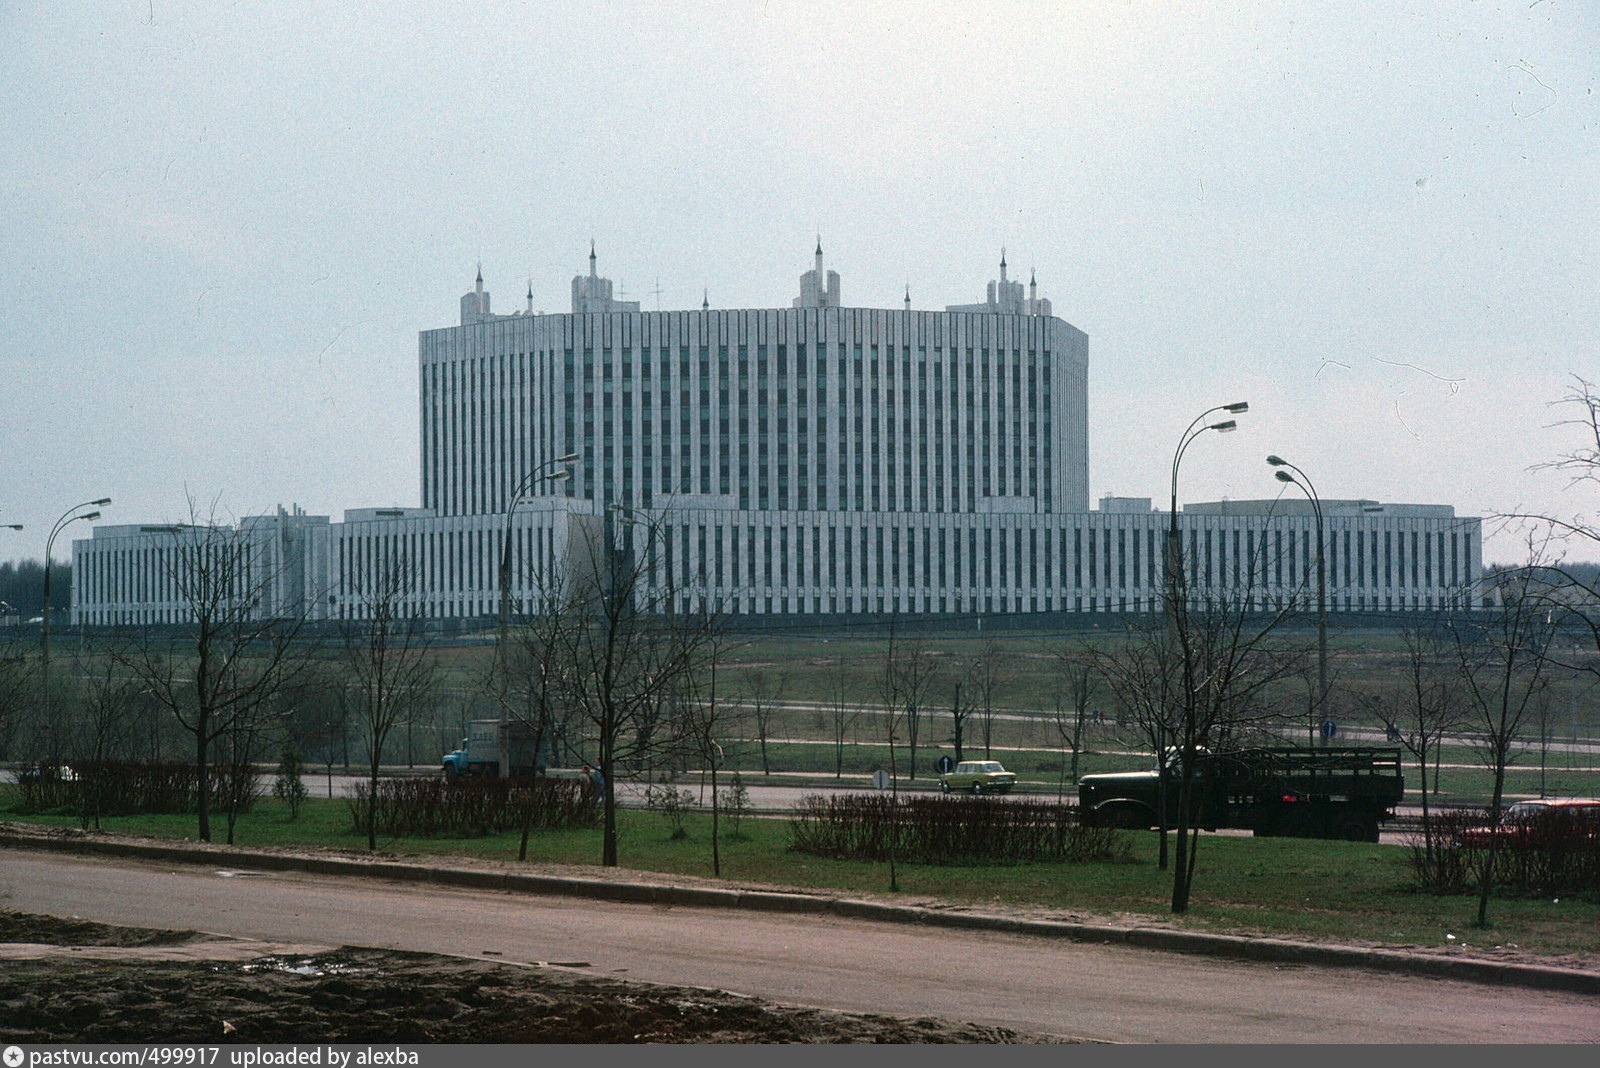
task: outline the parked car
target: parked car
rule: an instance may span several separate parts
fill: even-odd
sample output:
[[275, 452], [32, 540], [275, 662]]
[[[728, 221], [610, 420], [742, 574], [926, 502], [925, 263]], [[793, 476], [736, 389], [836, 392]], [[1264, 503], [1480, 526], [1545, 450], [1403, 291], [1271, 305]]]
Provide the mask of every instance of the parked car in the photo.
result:
[[969, 791], [974, 794], [990, 793], [1005, 794], [1011, 790], [1016, 780], [1015, 773], [1008, 771], [997, 761], [964, 761], [957, 764], [953, 770], [941, 776], [941, 791], [947, 793], [958, 790]]
[[1600, 798], [1551, 798], [1516, 802], [1505, 809], [1498, 826], [1485, 824], [1464, 829], [1458, 836], [1462, 845], [1472, 848], [1486, 848], [1498, 838], [1502, 848], [1530, 849], [1600, 838]]

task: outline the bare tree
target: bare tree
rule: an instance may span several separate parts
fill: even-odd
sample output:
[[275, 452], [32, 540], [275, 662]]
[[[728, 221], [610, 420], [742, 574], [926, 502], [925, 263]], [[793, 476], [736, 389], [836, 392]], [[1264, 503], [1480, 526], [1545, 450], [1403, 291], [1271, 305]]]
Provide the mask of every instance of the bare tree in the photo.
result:
[[1387, 737], [1404, 748], [1416, 761], [1420, 780], [1425, 856], [1431, 859], [1434, 847], [1433, 829], [1430, 811], [1428, 764], [1431, 756], [1436, 762], [1446, 734], [1461, 729], [1464, 712], [1463, 680], [1454, 646], [1444, 632], [1413, 627], [1403, 631], [1404, 653], [1402, 686], [1397, 694], [1359, 693], [1356, 700], [1384, 727]]
[[[1247, 609], [1247, 598], [1216, 595], [1181, 612], [1175, 636], [1171, 616], [1161, 624], [1131, 630], [1121, 647], [1101, 652], [1095, 659], [1108, 683], [1152, 747], [1160, 766], [1176, 768], [1178, 795], [1171, 807], [1175, 820], [1171, 909], [1175, 914], [1188, 911], [1198, 853], [1198, 827], [1192, 822], [1206, 784], [1196, 774], [1204, 754], [1237, 746], [1259, 728], [1282, 720], [1282, 712], [1266, 697], [1269, 686], [1292, 673], [1306, 651], [1271, 640], [1288, 613], [1285, 609], [1259, 616]], [[1159, 819], [1164, 832], [1171, 798], [1158, 798]], [[1164, 794], [1166, 776], [1158, 779]]]
[[[483, 681], [483, 688], [497, 705], [504, 720], [525, 731], [535, 757], [535, 773], [541, 775], [549, 756], [572, 744], [573, 715], [565, 693], [567, 664], [562, 658], [568, 629], [578, 622], [562, 584], [551, 575], [536, 584], [539, 593], [530, 611], [506, 629]], [[531, 805], [525, 808], [519, 843], [519, 861], [526, 861], [534, 811]]]
[[[1159, 765], [1172, 746], [1171, 711], [1180, 705], [1176, 646], [1148, 628], [1133, 629], [1117, 647], [1095, 649], [1092, 653], [1097, 670], [1115, 696], [1122, 710], [1118, 722], [1129, 721], [1136, 739], [1152, 754]], [[1158, 868], [1166, 871], [1169, 866], [1167, 776], [1157, 776]]]
[[380, 772], [385, 746], [395, 727], [431, 698], [435, 675], [431, 638], [413, 602], [415, 571], [409, 560], [399, 555], [381, 555], [351, 569], [345, 605], [348, 613], [339, 623], [341, 659], [353, 688], [351, 703], [366, 740], [366, 768], [370, 803], [365, 807], [368, 850], [377, 850], [376, 817]]
[[597, 763], [602, 776], [602, 865], [617, 866], [616, 788], [619, 768], [668, 746], [673, 740], [672, 716], [681, 710], [685, 677], [696, 670], [707, 655], [720, 620], [714, 613], [677, 611], [683, 592], [667, 563], [664, 535], [668, 532], [660, 520], [635, 519], [624, 526], [638, 526], [641, 537], [625, 537], [619, 546], [597, 532], [591, 532], [594, 543], [577, 563], [570, 595], [573, 625], [562, 630], [558, 652], [568, 701], [586, 726], [597, 750]]
[[970, 659], [966, 666], [965, 677], [970, 690], [968, 698], [978, 718], [985, 758], [991, 758], [996, 711], [995, 706], [996, 698], [1010, 677], [1008, 653], [1002, 643], [991, 637], [985, 642], [977, 656]]
[[226, 844], [234, 845], [239, 817], [250, 807], [261, 792], [261, 784], [255, 764], [270, 743], [280, 737], [287, 717], [285, 704], [277, 700], [255, 706], [231, 718], [217, 743], [220, 794], [216, 799], [223, 809]]
[[682, 736], [689, 749], [709, 775], [713, 875], [720, 877], [721, 797], [719, 775], [728, 760], [727, 744], [731, 744], [730, 732], [741, 717], [735, 705], [719, 703], [717, 689], [717, 670], [722, 651], [722, 643], [718, 628], [709, 625], [706, 654], [695, 670], [686, 674], [683, 680], [688, 692], [683, 703]]
[[835, 758], [835, 779], [842, 779], [843, 755], [847, 741], [853, 736], [862, 714], [859, 704], [850, 699], [842, 659], [837, 664], [837, 669], [829, 681], [828, 722]]
[[923, 716], [933, 689], [938, 665], [926, 643], [919, 639], [899, 641], [891, 624], [883, 672], [879, 680], [880, 695], [890, 720], [895, 726], [890, 730], [891, 737], [899, 736], [902, 729], [907, 745], [907, 779], [916, 779], [916, 756]]
[[[1053, 651], [1053, 665], [1057, 682], [1057, 695], [1052, 721], [1060, 747], [1070, 753], [1070, 777], [1074, 785], [1078, 781], [1085, 734], [1090, 715], [1090, 707], [1101, 682], [1100, 671], [1093, 651], [1084, 644], [1075, 643]], [[1068, 770], [1064, 763], [1062, 784], [1057, 786], [1059, 794]]]
[[[1519, 595], [1542, 602], [1550, 621], [1560, 632], [1581, 634], [1581, 642], [1548, 644], [1544, 654], [1552, 663], [1571, 672], [1589, 676], [1591, 683], [1600, 682], [1600, 566], [1569, 564], [1565, 558], [1574, 546], [1585, 556], [1600, 548], [1600, 513], [1592, 507], [1567, 517], [1516, 513], [1502, 517], [1509, 522], [1520, 522], [1544, 535], [1540, 553], [1550, 556], [1533, 568]], [[1568, 477], [1567, 491], [1588, 495], [1588, 501], [1600, 490], [1600, 385], [1573, 374], [1568, 393], [1553, 404], [1571, 414], [1552, 425], [1575, 433], [1578, 442], [1571, 450], [1549, 462], [1535, 466], [1535, 470], [1552, 470]]]
[[211, 800], [212, 746], [233, 727], [271, 708], [279, 689], [303, 667], [304, 658], [296, 655], [295, 644], [303, 619], [298, 606], [279, 606], [273, 590], [280, 571], [245, 530], [199, 521], [191, 503], [191, 523], [173, 528], [160, 551], [160, 571], [172, 590], [181, 615], [175, 636], [146, 634], [131, 644], [113, 647], [110, 654], [135, 675], [141, 689], [172, 714], [192, 740], [198, 784], [197, 819], [199, 838], [211, 841]]
[[80, 823], [83, 828], [100, 828], [106, 782], [103, 764], [127, 753], [136, 716], [137, 683], [110, 657], [81, 657], [73, 676], [81, 681], [69, 727], [69, 752], [73, 761], [80, 764], [79, 789]]
[[756, 729], [762, 766], [763, 776], [771, 776], [768, 743], [779, 700], [787, 689], [789, 678], [787, 671], [769, 669], [765, 667], [751, 667], [742, 672], [742, 688], [753, 725]]
[[[1497, 606], [1484, 613], [1452, 616], [1452, 633], [1462, 680], [1467, 719], [1476, 735], [1480, 757], [1492, 774], [1491, 824], [1497, 826], [1502, 815], [1506, 772], [1519, 750], [1524, 731], [1548, 684], [1549, 652], [1554, 623], [1545, 601], [1545, 580], [1536, 564], [1497, 575]], [[1485, 927], [1500, 836], [1492, 834], [1481, 865], [1477, 926]]]

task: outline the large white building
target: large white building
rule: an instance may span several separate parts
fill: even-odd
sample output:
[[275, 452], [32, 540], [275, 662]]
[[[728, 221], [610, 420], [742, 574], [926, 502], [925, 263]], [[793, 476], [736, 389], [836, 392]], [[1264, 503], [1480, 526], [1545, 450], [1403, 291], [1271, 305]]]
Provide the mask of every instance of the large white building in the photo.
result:
[[[825, 269], [821, 244], [790, 308], [646, 312], [614, 297], [591, 248], [588, 273], [573, 278], [570, 314], [524, 311], [495, 315], [481, 276], [461, 301], [460, 325], [422, 332], [420, 342], [421, 508], [346, 511], [343, 523], [282, 511], [240, 525], [296, 577], [264, 612], [303, 608], [319, 619], [362, 614], [362, 581], [380, 561], [406, 560], [415, 609], [437, 618], [489, 618], [499, 610], [501, 563], [508, 559], [512, 602], [526, 604], [551, 577], [607, 548], [648, 537], [652, 580], [681, 606], [712, 605], [746, 616], [963, 615], [1154, 610], [1162, 597], [1161, 550], [1171, 517], [1141, 498], [1088, 502], [1087, 335], [1055, 316], [1035, 284], [1009, 280], [1004, 259], [984, 302], [929, 311], [844, 306], [838, 272]], [[1457, 603], [1481, 572], [1481, 523], [1440, 506], [1323, 501], [1329, 607], [1349, 611], [1416, 611]], [[1186, 506], [1181, 519], [1192, 593], [1270, 604], [1305, 598], [1316, 558], [1315, 521], [1304, 499]], [[74, 619], [87, 625], [177, 621], [186, 610], [159, 573], [163, 551], [186, 536], [169, 527], [102, 527], [74, 546]], [[567, 482], [535, 480], [565, 455], [576, 455]]]

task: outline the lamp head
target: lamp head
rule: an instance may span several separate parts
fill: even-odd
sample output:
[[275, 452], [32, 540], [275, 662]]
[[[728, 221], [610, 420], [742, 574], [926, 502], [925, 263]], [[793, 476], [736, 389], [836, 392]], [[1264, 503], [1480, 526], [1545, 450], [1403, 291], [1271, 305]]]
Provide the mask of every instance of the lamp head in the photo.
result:
[[79, 518], [88, 521], [92, 521], [101, 517], [101, 513], [98, 511], [94, 511], [78, 517]]
[[1277, 470], [1274, 475], [1278, 481], [1286, 483], [1295, 483], [1296, 479], [1292, 475], [1285, 471], [1281, 470]]
[[1236, 402], [1222, 406], [1223, 410], [1236, 414], [1248, 411], [1248, 402]]
[[1232, 420], [1227, 420], [1215, 424], [1211, 424], [1208, 428], [1223, 433], [1230, 432], [1236, 429], [1237, 425], [1236, 421]]
[[578, 458], [578, 454], [574, 452], [557, 458], [553, 463], [560, 464], [575, 462]]
[[572, 477], [572, 471], [564, 469], [549, 475], [549, 480], [555, 482], [565, 481]]
[[109, 498], [103, 498], [90, 502], [91, 506], [98, 507], [102, 507], [110, 505], [113, 501]]
[[1286, 461], [1276, 455], [1268, 455], [1266, 458], [1266, 462], [1270, 465], [1276, 467], [1281, 467], [1286, 465]]

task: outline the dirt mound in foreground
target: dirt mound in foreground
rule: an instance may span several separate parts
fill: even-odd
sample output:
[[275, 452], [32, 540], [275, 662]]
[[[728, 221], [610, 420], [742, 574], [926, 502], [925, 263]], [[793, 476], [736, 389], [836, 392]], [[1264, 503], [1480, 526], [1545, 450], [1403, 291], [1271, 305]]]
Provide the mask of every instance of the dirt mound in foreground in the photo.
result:
[[[1002, 1043], [1049, 1041], [1004, 1029], [928, 1018], [906, 1019], [784, 1006], [733, 994], [591, 976], [567, 967], [524, 967], [416, 953], [347, 948], [308, 956], [264, 957], [244, 962], [104, 961], [62, 958], [10, 961], [0, 976], [0, 1018], [6, 1022], [6, 1041], [20, 1043], [165, 1041], [231, 1043]], [[198, 937], [0, 912], [0, 942], [92, 946], [158, 946]]]

